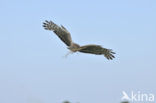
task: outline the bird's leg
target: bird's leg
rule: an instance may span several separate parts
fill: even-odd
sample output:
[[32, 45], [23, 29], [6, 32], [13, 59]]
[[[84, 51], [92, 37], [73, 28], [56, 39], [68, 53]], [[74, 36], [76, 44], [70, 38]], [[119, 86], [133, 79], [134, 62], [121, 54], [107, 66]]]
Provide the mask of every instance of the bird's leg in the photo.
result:
[[70, 51], [64, 56], [66, 59], [68, 55], [73, 54], [73, 53], [74, 52]]

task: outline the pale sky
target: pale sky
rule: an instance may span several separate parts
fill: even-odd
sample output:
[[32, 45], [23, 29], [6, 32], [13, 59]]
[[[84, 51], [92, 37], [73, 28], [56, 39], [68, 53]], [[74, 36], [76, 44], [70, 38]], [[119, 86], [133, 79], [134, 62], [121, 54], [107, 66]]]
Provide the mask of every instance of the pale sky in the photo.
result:
[[[0, 21], [0, 72], [0, 103], [60, 103], [65, 100], [68, 100], [74, 103], [78, 102], [83, 103], [119, 103], [122, 96], [122, 91], [129, 93], [132, 91], [144, 93], [152, 93], [156, 95], [156, 84], [155, 80], [156, 76], [156, 17], [156, 0], [77, 0], [79, 1], [69, 0], [64, 1], [58, 0], [27, 0], [23, 1], [19, 0], [0, 0], [0, 14], [1, 12]], [[98, 56], [89, 54], [77, 53], [70, 55], [66, 58], [64, 58], [65, 54], [69, 52], [69, 51], [66, 47], [54, 33], [43, 29], [42, 24], [46, 20], [53, 20], [56, 24], [65, 26], [72, 35], [73, 41], [81, 45], [90, 44], [99, 44], [106, 48], [109, 48], [116, 52], [116, 58], [111, 61], [106, 60], [103, 56]]]

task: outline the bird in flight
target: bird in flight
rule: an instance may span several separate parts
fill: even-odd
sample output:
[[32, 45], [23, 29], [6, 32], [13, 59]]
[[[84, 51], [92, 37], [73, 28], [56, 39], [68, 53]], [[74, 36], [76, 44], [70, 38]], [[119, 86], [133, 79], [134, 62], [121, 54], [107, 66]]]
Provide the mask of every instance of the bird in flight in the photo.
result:
[[104, 58], [105, 56], [108, 60], [112, 60], [112, 59], [116, 57], [112, 54], [114, 54], [116, 53], [112, 51], [112, 49], [103, 48], [102, 46], [98, 45], [88, 45], [80, 46], [80, 45], [73, 42], [69, 31], [63, 26], [61, 26], [63, 25], [59, 26], [53, 22], [52, 21], [48, 21], [46, 20], [43, 24], [44, 29], [52, 31], [67, 45], [69, 50], [74, 53], [74, 52], [78, 52], [87, 53], [98, 55], [104, 55]]

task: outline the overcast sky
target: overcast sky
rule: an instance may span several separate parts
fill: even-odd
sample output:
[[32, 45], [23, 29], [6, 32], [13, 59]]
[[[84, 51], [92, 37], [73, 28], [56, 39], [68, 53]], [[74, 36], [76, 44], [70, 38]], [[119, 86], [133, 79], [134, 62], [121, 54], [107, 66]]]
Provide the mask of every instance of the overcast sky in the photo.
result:
[[[1, 0], [0, 3], [0, 79], [0, 103], [60, 103], [65, 100], [71, 101], [74, 103], [78, 102], [83, 103], [119, 103], [122, 96], [122, 91], [126, 91], [129, 95], [133, 91], [137, 93], [139, 91], [142, 93], [152, 93], [156, 95], [156, 84], [155, 80], [156, 76], [156, 0], [76, 0], [78, 1], [70, 0], [22, 0]], [[89, 54], [77, 53], [72, 54], [65, 58], [64, 57], [69, 51], [66, 47], [54, 33], [43, 29], [42, 24], [46, 20], [53, 20], [56, 24], [65, 26], [72, 35], [73, 41], [81, 45], [90, 44], [99, 44], [106, 48], [109, 48], [116, 52], [116, 58], [110, 62], [103, 56], [98, 56]]]

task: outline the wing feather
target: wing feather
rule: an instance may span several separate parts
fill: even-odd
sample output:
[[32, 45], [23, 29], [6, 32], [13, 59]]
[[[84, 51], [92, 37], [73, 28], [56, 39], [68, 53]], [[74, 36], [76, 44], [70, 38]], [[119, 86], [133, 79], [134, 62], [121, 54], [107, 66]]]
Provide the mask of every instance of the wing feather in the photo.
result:
[[63, 26], [61, 24], [61, 27], [57, 25], [53, 22], [51, 21], [47, 21], [47, 20], [43, 23], [43, 27], [47, 30], [50, 30], [54, 32], [67, 46], [69, 46], [73, 43], [72, 42], [71, 36], [67, 29]]
[[81, 46], [78, 51], [81, 52], [85, 53], [89, 53], [99, 55], [103, 55], [109, 60], [111, 60], [116, 57], [112, 54], [116, 54], [115, 53], [114, 51], [113, 53], [111, 49], [103, 48], [102, 46], [98, 45], [84, 45], [86, 46]]

